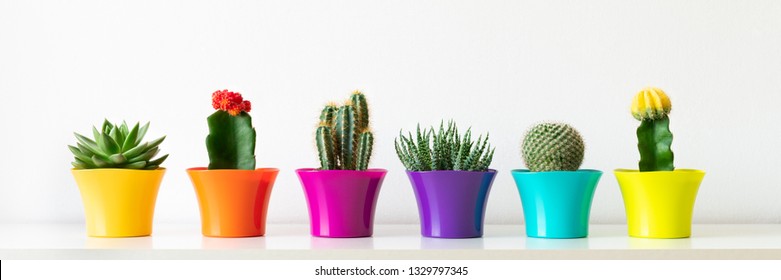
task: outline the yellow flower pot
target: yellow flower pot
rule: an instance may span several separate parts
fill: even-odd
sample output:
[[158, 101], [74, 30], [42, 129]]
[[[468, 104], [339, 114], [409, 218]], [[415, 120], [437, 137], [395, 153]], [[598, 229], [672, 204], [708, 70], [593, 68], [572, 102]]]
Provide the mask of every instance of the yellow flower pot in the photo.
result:
[[125, 237], [146, 236], [151, 235], [154, 210], [159, 187], [165, 172], [164, 167], [156, 170], [108, 169], [73, 169], [72, 173], [79, 187], [85, 211], [87, 234], [93, 237]]
[[623, 198], [626, 212], [629, 236], [645, 238], [685, 238], [691, 236], [691, 224], [694, 205], [697, 193], [705, 172], [700, 170], [684, 169], [677, 169], [673, 171], [664, 171], [642, 172], [636, 170], [616, 169], [615, 175], [619, 183]]

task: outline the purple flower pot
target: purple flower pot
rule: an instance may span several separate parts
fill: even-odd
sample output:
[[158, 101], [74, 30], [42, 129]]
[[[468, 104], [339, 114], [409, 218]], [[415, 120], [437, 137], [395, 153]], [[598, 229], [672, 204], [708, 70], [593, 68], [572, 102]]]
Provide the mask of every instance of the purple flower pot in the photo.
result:
[[364, 171], [338, 170], [299, 169], [296, 170], [301, 182], [307, 199], [310, 217], [311, 235], [319, 237], [367, 237], [373, 234], [373, 221], [376, 204], [381, 185], [387, 170], [383, 169], [371, 169]]
[[496, 174], [496, 170], [489, 170], [485, 172], [465, 171], [406, 171], [412, 184], [416, 196], [421, 224], [421, 234], [426, 237], [447, 238], [466, 238], [481, 237], [483, 233], [483, 222], [486, 205], [491, 186]]

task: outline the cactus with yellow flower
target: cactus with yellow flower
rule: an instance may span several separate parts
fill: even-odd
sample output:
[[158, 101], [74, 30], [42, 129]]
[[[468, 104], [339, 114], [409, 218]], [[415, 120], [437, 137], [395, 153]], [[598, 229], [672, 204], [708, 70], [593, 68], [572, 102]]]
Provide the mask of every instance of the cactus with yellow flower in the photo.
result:
[[369, 113], [366, 99], [363, 93], [356, 90], [344, 104], [339, 106], [333, 103], [326, 105], [320, 116], [320, 122], [315, 134], [317, 147], [322, 170], [366, 170], [371, 156], [374, 138], [369, 128]]
[[671, 147], [673, 135], [669, 128], [669, 119], [668, 115], [671, 110], [671, 103], [669, 98], [663, 90], [653, 87], [649, 87], [642, 90], [634, 97], [631, 108], [632, 116], [642, 122], [637, 130], [638, 146], [641, 158], [639, 164], [639, 169], [641, 172], [648, 171], [670, 171], [674, 170], [674, 157]]

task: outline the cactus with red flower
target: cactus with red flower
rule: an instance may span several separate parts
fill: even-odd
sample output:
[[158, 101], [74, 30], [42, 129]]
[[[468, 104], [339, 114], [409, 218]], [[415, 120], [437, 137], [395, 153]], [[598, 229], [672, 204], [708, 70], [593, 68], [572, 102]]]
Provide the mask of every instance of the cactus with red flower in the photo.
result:
[[209, 129], [209, 134], [206, 139], [206, 143], [210, 161], [208, 169], [231, 169], [254, 170], [256, 165], [255, 154], [256, 131], [252, 126], [252, 122], [250, 114], [251, 104], [249, 100], [244, 100], [240, 93], [223, 90], [212, 93], [212, 105], [217, 111], [207, 118]]

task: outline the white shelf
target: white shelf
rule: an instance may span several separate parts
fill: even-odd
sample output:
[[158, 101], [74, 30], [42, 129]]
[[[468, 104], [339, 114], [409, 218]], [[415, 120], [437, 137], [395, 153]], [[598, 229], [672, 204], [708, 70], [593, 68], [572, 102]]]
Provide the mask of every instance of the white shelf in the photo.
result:
[[379, 259], [781, 259], [781, 225], [694, 225], [692, 239], [643, 239], [626, 237], [626, 225], [592, 225], [589, 238], [560, 240], [529, 238], [525, 237], [522, 225], [486, 225], [484, 238], [462, 239], [437, 239], [420, 237], [418, 225], [376, 225], [374, 237], [341, 239], [317, 238], [310, 236], [308, 225], [268, 225], [266, 237], [248, 238], [211, 238], [201, 236], [199, 225], [160, 224], [155, 226], [153, 236], [133, 238], [90, 238], [85, 236], [84, 226], [80, 224], [41, 225], [37, 224], [1, 224], [0, 229], [0, 259]]

